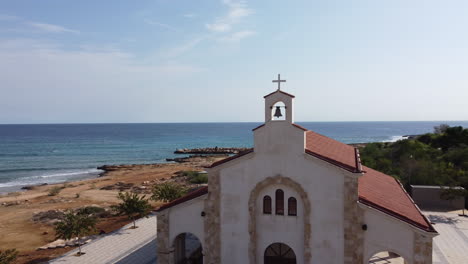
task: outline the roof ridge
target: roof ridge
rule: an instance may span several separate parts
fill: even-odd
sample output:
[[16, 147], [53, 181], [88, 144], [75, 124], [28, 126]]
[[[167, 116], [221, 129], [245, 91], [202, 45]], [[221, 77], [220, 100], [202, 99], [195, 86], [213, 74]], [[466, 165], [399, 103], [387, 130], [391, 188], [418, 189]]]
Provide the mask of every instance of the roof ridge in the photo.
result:
[[188, 193], [185, 195], [170, 202], [164, 204], [157, 209], [156, 210], [157, 213], [166, 209], [185, 202], [196, 198], [205, 194], [208, 193], [208, 186], [204, 186], [202, 187], [197, 189], [193, 191]]
[[277, 90], [275, 91], [270, 93], [264, 96], [264, 98], [265, 98], [274, 94], [278, 92], [284, 94], [293, 98], [295, 98], [295, 96], [286, 92], [285, 92], [281, 90]]

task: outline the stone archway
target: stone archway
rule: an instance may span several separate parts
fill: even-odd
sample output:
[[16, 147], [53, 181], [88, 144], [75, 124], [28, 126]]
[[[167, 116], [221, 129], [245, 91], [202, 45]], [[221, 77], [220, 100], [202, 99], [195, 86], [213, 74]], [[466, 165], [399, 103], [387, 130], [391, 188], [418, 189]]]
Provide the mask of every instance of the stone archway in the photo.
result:
[[265, 249], [264, 256], [264, 264], [296, 264], [296, 256], [292, 248], [291, 248], [285, 244], [281, 243], [273, 243]]
[[250, 194], [249, 201], [249, 233], [250, 237], [249, 246], [249, 260], [251, 264], [257, 263], [256, 254], [257, 250], [257, 246], [256, 219], [256, 201], [261, 191], [268, 186], [274, 184], [283, 185], [289, 187], [297, 192], [303, 202], [304, 210], [304, 262], [309, 263], [311, 258], [310, 239], [311, 233], [310, 218], [311, 208], [309, 199], [307, 194], [300, 184], [287, 177], [279, 175], [272, 177], [268, 177], [262, 181], [257, 184]]
[[194, 235], [190, 233], [181, 233], [175, 238], [173, 243], [174, 251], [173, 255], [175, 264], [203, 264], [203, 256], [202, 245], [199, 239]]
[[368, 261], [368, 264], [409, 264], [405, 258], [398, 254], [390, 251], [381, 251], [372, 255]]

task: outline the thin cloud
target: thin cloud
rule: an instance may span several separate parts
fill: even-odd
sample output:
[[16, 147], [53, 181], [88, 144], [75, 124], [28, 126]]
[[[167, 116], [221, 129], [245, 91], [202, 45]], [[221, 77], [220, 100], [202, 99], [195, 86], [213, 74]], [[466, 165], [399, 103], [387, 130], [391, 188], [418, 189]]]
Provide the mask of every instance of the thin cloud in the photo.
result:
[[228, 7], [228, 11], [226, 15], [222, 17], [216, 19], [214, 23], [210, 23], [205, 25], [207, 29], [213, 32], [227, 32], [231, 30], [233, 25], [241, 22], [242, 19], [254, 13], [253, 9], [248, 8], [246, 2], [242, 1], [236, 1], [224, 0], [222, 3]]
[[20, 18], [16, 16], [3, 14], [0, 14], [0, 21], [12, 21], [19, 20]]
[[74, 30], [61, 26], [52, 24], [33, 22], [27, 22], [26, 24], [38, 30], [51, 33], [79, 33], [79, 31]]
[[255, 35], [256, 33], [253, 31], [245, 30], [247, 31], [241, 31], [233, 33], [231, 35], [221, 38], [220, 41], [225, 42], [238, 42], [245, 38]]
[[145, 19], [145, 22], [150, 25], [156, 26], [167, 29], [174, 31], [178, 31], [178, 29], [174, 27], [167, 24], [162, 23], [149, 19]]
[[191, 13], [187, 13], [189, 14], [183, 14], [182, 16], [186, 18], [192, 18], [197, 17], [197, 14]]
[[176, 57], [181, 55], [191, 50], [201, 42], [205, 38], [201, 37], [200, 38], [196, 38], [189, 41], [179, 46], [173, 48], [169, 50], [164, 53], [164, 57]]

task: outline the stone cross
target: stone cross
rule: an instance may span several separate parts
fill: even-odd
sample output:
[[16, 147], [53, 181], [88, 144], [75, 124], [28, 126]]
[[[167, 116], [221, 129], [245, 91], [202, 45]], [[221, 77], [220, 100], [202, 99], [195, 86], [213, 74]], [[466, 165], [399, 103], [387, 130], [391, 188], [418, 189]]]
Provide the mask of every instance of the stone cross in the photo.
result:
[[286, 82], [286, 80], [281, 80], [280, 78], [280, 74], [278, 74], [278, 79], [276, 80], [271, 81], [274, 83], [276, 83], [274, 82], [278, 83], [278, 90], [280, 90], [280, 86], [281, 82]]

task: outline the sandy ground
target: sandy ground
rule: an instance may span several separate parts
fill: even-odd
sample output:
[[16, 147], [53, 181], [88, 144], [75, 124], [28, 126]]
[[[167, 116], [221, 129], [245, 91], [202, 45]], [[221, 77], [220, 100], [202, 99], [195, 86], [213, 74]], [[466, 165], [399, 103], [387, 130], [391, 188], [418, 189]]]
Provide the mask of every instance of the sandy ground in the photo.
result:
[[[98, 178], [52, 185], [38, 186], [31, 190], [0, 196], [0, 250], [15, 248], [20, 252], [18, 263], [37, 263], [62, 254], [73, 248], [36, 251], [37, 248], [55, 240], [53, 225], [35, 222], [31, 219], [35, 213], [51, 210], [60, 209], [77, 208], [92, 205], [107, 207], [118, 202], [117, 198], [118, 190], [100, 190], [100, 188], [118, 183], [131, 183], [138, 187], [145, 186], [143, 192], [150, 193], [151, 185], [174, 180], [176, 172], [186, 170], [203, 170], [203, 166], [215, 161], [210, 159], [209, 161], [175, 164], [130, 165], [120, 166], [114, 170], [106, 172], [104, 176]], [[108, 232], [115, 230], [129, 222], [126, 218], [118, 217], [110, 217], [100, 221], [98, 228]], [[49, 190], [55, 186], [64, 187], [57, 196], [49, 196]], [[161, 204], [153, 201], [152, 205], [156, 208]]]

